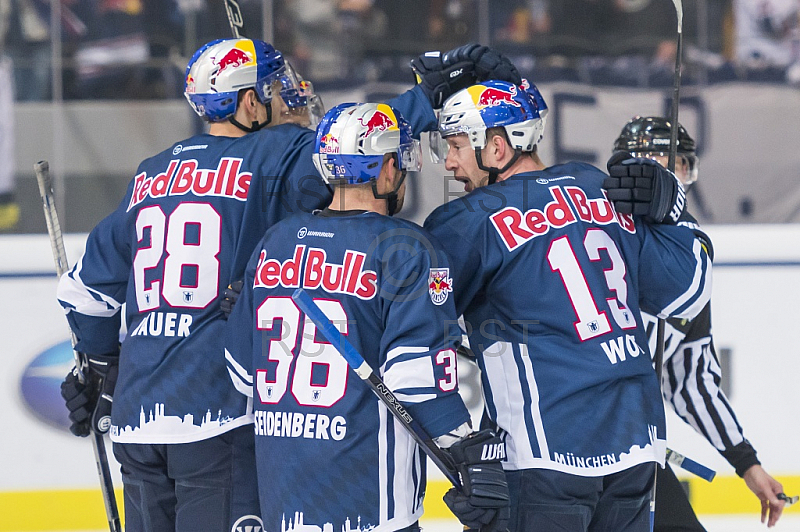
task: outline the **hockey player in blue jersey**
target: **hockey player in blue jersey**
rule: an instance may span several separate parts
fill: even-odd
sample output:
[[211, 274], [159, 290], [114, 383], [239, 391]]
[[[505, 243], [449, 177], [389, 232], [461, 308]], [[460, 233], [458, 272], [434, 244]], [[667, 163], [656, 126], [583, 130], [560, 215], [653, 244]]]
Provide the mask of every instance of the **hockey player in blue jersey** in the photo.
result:
[[[99, 432], [110, 431], [115, 455], [122, 465], [127, 530], [226, 530], [258, 526], [251, 405], [228, 384], [222, 351], [224, 321], [219, 296], [227, 285], [242, 278], [249, 255], [267, 228], [291, 214], [326, 206], [332, 195], [312, 164], [314, 132], [302, 126], [312, 123], [311, 109], [318, 108], [308, 83], [300, 82], [280, 53], [263, 40], [227, 39], [204, 44], [192, 57], [186, 71], [185, 96], [196, 112], [210, 123], [208, 132], [183, 140], [141, 164], [120, 206], [91, 232], [83, 258], [59, 283], [59, 297], [78, 340], [77, 349], [88, 356], [87, 378], [93, 385], [85, 386], [71, 373], [61, 385], [76, 435], [86, 436], [91, 425]], [[406, 115], [416, 133], [436, 126], [432, 107], [477, 75], [509, 72], [509, 61], [485, 47], [466, 46], [417, 65], [418, 86], [390, 101]], [[120, 309], [126, 303], [127, 335], [119, 349]]]
[[225, 355], [234, 386], [254, 402], [257, 461], [260, 483], [261, 512], [265, 530], [296, 530], [302, 526], [325, 530], [417, 531], [425, 491], [426, 457], [406, 431], [364, 383], [352, 373], [343, 357], [324, 341], [289, 296], [302, 286], [385, 382], [412, 415], [441, 446], [449, 448], [462, 473], [467, 492], [460, 494], [474, 525], [488, 525], [484, 530], [504, 530], [508, 509], [508, 494], [498, 452], [489, 457], [482, 448], [502, 449], [502, 443], [489, 431], [471, 434], [469, 415], [457, 391], [456, 350], [460, 336], [453, 300], [455, 290], [447, 260], [437, 241], [416, 224], [390, 217], [402, 209], [407, 172], [420, 170], [420, 147], [400, 113], [387, 104], [342, 104], [329, 111], [317, 129], [315, 163], [323, 177], [335, 188], [330, 208], [289, 218], [269, 229], [248, 264], [243, 290], [229, 319]]
[[642, 531], [649, 530], [649, 497], [653, 479], [653, 462], [663, 463], [665, 450], [665, 417], [658, 384], [649, 361], [647, 340], [639, 312], [640, 306], [660, 315], [695, 316], [710, 297], [710, 264], [703, 244], [691, 229], [675, 224], [683, 200], [674, 176], [641, 159], [627, 162], [632, 175], [644, 173], [660, 193], [652, 202], [651, 222], [615, 211], [602, 188], [606, 174], [589, 164], [574, 163], [545, 167], [537, 153], [548, 108], [536, 87], [489, 81], [458, 92], [444, 103], [438, 128], [447, 145], [433, 144], [446, 151], [445, 166], [469, 193], [434, 210], [424, 225], [444, 244], [452, 268], [457, 312], [463, 313], [470, 343], [480, 367], [488, 414], [507, 446], [506, 470], [512, 506], [509, 530]]
[[[312, 164], [314, 132], [302, 126], [310, 123], [314, 99], [308, 84], [299, 81], [280, 53], [263, 40], [227, 39], [207, 43], [192, 56], [186, 71], [185, 96], [196, 112], [210, 123], [208, 132], [181, 141], [141, 163], [120, 206], [91, 232], [83, 258], [60, 281], [58, 295], [78, 340], [77, 349], [88, 356], [87, 376], [92, 383], [104, 377], [104, 384], [85, 386], [71, 373], [61, 387], [77, 435], [86, 436], [92, 424], [100, 432], [110, 431], [115, 455], [122, 465], [127, 530], [226, 530], [259, 526], [253, 460], [253, 416], [246, 398], [231, 388], [221, 353], [224, 322], [218, 297], [229, 283], [242, 278], [250, 254], [266, 229], [287, 215], [326, 206], [332, 195]], [[470, 57], [458, 52], [418, 68], [420, 85], [391, 101], [407, 115], [416, 132], [436, 126], [431, 104], [451, 94], [463, 76], [475, 76]], [[120, 311], [125, 302], [127, 335], [119, 349]]]
[[[761, 503], [761, 521], [773, 526], [779, 520], [785, 503], [776, 496], [784, 491], [782, 485], [764, 470], [756, 455], [756, 451], [746, 437], [734, 410], [720, 386], [722, 376], [711, 333], [711, 306], [709, 302], [697, 317], [691, 320], [672, 318], [667, 320], [665, 326], [662, 389], [664, 397], [673, 407], [676, 413], [709, 441], [731, 465]], [[655, 513], [654, 532], [706, 532], [699, 522], [680, 483], [669, 465], [656, 476], [656, 492], [658, 500]], [[653, 159], [663, 166], [667, 165], [671, 130], [669, 121], [661, 117], [646, 117], [636, 116], [625, 125], [614, 143], [614, 151], [623, 151], [634, 157]], [[698, 163], [695, 140], [679, 124], [675, 174], [687, 190], [698, 178]], [[656, 317], [643, 311], [643, 323], [648, 332], [651, 353], [656, 352]]]

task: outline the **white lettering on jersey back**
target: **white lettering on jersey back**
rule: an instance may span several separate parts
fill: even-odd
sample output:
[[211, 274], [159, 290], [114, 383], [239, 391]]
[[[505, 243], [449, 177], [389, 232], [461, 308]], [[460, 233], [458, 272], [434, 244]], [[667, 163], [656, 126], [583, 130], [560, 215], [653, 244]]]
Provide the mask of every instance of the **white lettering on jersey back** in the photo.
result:
[[327, 440], [331, 439], [337, 441], [342, 440], [346, 434], [347, 426], [345, 418], [341, 416], [335, 416], [331, 419], [328, 415], [322, 414], [256, 410], [254, 414], [254, 428], [256, 436], [282, 437]]
[[292, 258], [289, 258], [282, 262], [268, 257], [268, 250], [261, 250], [254, 280], [254, 288], [262, 287], [271, 289], [279, 285], [286, 288], [322, 289], [329, 293], [353, 295], [363, 300], [372, 299], [377, 293], [377, 275], [375, 271], [364, 269], [366, 254], [352, 250], [346, 250], [342, 264], [337, 264], [327, 261], [327, 252], [323, 249], [309, 247], [307, 251], [305, 245], [297, 245]]
[[617, 224], [624, 230], [633, 235], [636, 231], [632, 216], [628, 214], [617, 213], [603, 192], [604, 198], [589, 199], [581, 188], [569, 186], [551, 186], [549, 190], [553, 200], [540, 209], [533, 208], [523, 213], [515, 207], [507, 207], [491, 215], [490, 219], [508, 251], [513, 251], [530, 240], [548, 233], [551, 228], [561, 228], [579, 221], [599, 225]]
[[193, 318], [191, 314], [181, 314], [170, 312], [151, 312], [139, 323], [129, 336], [150, 336], [179, 337], [188, 337], [191, 333], [190, 328]]
[[635, 358], [644, 351], [638, 345], [634, 336], [626, 334], [625, 336], [621, 335], [616, 338], [607, 341], [601, 342], [601, 346], [609, 360], [613, 364], [626, 361], [626, 353]]
[[180, 196], [191, 194], [201, 197], [206, 196], [224, 197], [246, 202], [253, 174], [249, 172], [240, 172], [243, 162], [242, 158], [223, 157], [215, 169], [198, 168], [198, 161], [194, 159], [188, 160], [172, 159], [165, 171], [154, 176], [148, 176], [145, 171], [135, 176], [133, 190], [127, 210], [128, 211], [148, 198], [160, 198], [168, 196]]

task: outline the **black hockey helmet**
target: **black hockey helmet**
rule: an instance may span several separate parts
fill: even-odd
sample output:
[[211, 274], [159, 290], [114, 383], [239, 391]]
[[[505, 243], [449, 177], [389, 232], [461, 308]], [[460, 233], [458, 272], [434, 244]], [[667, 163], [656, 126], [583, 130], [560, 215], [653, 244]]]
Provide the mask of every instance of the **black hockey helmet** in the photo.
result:
[[[636, 157], [643, 154], [667, 155], [670, 147], [671, 121], [662, 117], [647, 117], [635, 116], [623, 128], [619, 136], [614, 143], [614, 151], [620, 150], [629, 152]], [[689, 184], [697, 180], [697, 168], [696, 143], [682, 125], [678, 124], [677, 154], [683, 158], [688, 168], [688, 174], [685, 184]]]

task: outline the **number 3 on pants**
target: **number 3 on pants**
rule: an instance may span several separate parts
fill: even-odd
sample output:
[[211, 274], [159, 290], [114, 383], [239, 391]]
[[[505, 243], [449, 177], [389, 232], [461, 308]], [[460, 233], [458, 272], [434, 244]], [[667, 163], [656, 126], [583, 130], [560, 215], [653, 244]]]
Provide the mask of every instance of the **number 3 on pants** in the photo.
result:
[[[291, 392], [298, 404], [306, 406], [330, 407], [345, 395], [349, 365], [330, 343], [316, 340], [317, 329], [313, 322], [306, 317], [301, 324], [301, 312], [290, 296], [273, 296], [265, 299], [257, 311], [257, 329], [263, 331], [271, 331], [276, 337], [270, 338], [266, 347], [268, 360], [273, 362], [271, 370], [256, 369], [256, 387], [260, 401], [264, 404], [276, 404], [282, 399], [289, 387], [290, 375], [300, 332], [300, 347], [291, 378]], [[314, 299], [319, 307], [343, 335], [349, 334], [346, 312], [338, 300]]]

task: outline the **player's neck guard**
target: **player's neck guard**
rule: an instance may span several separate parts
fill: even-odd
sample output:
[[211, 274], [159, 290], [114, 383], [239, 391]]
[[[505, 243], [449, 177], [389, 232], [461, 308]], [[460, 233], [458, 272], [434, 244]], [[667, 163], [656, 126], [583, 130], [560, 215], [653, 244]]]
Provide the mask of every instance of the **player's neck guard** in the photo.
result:
[[501, 168], [484, 166], [481, 154], [481, 148], [475, 147], [475, 153], [478, 167], [483, 170], [489, 172], [489, 179], [488, 184], [491, 185], [497, 182], [498, 176], [508, 170], [519, 158], [522, 154], [522, 150], [519, 148], [515, 148], [514, 154], [507, 164]]

